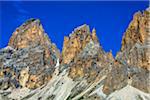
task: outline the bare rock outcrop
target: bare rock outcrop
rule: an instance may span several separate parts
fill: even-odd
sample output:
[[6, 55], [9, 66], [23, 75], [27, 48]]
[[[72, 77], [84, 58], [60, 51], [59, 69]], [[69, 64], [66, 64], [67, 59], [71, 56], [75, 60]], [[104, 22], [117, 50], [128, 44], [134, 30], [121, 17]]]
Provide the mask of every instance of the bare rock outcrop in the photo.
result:
[[89, 26], [84, 24], [84, 25], [81, 26], [76, 28], [69, 36], [64, 38], [64, 45], [62, 53], [63, 62], [62, 65], [69, 67], [69, 77], [70, 77], [76, 81], [79, 80], [86, 79], [89, 83], [93, 81], [95, 81], [94, 80], [103, 68], [108, 68], [110, 64], [110, 63], [114, 61], [114, 59], [111, 52], [106, 54], [100, 45], [100, 44], [96, 35], [96, 31], [94, 28], [91, 33], [89, 27]]
[[[54, 44], [52, 44], [47, 35], [44, 31], [40, 22], [38, 19], [30, 19], [18, 28], [16, 30], [11, 37], [8, 46], [9, 44], [9, 46], [3, 49], [1, 49], [0, 53], [1, 69], [1, 73], [2, 73], [1, 77], [2, 77], [9, 80], [5, 82], [3, 82], [5, 87], [6, 84], [6, 88], [9, 88], [10, 84], [14, 85], [14, 87], [26, 87], [34, 89], [48, 82], [51, 78], [51, 76], [53, 72], [55, 69], [54, 67], [58, 58], [59, 58], [59, 51]], [[2, 88], [4, 88], [3, 85]]]
[[82, 51], [85, 47], [90, 41], [91, 40], [95, 41], [93, 42], [98, 42], [98, 39], [97, 38], [95, 29], [94, 28], [92, 35], [90, 32], [89, 26], [85, 24], [81, 26], [76, 28], [70, 35], [69, 37], [65, 37], [64, 40], [62, 55], [63, 63], [66, 64], [67, 64]]
[[130, 85], [138, 89], [147, 93], [149, 93], [150, 91], [150, 86], [149, 82], [150, 78], [150, 63], [149, 65], [150, 57], [150, 52], [149, 54], [150, 46], [149, 42], [150, 34], [150, 25], [150, 12], [148, 8], [146, 11], [140, 12], [135, 13], [134, 17], [124, 35], [122, 40], [122, 44], [121, 51], [116, 55], [115, 62], [113, 62], [112, 66], [112, 70], [108, 75], [105, 82], [103, 90], [106, 94], [109, 94], [124, 87], [129, 84]]
[[39, 20], [35, 19], [31, 19], [26, 22], [18, 28], [16, 30], [13, 34], [9, 42], [8, 46], [0, 50], [0, 99], [5, 100], [113, 100], [142, 100], [150, 100], [150, 86], [149, 82], [150, 78], [150, 30], [149, 26], [150, 20], [150, 9], [145, 10], [147, 11], [142, 12], [138, 12], [134, 15], [133, 19], [130, 24], [123, 37], [121, 50], [118, 53], [114, 59], [112, 52], [105, 52], [100, 44], [96, 35], [96, 31], [94, 28], [91, 33], [89, 26], [85, 24], [76, 28], [68, 37], [64, 37], [64, 41], [62, 53], [61, 55], [59, 51], [53, 43], [49, 39], [46, 33], [45, 33]]
[[133, 19], [129, 25], [129, 26], [125, 33], [123, 37], [122, 43], [121, 52], [119, 52], [117, 56], [119, 59], [119, 57], [121, 58], [128, 63], [128, 64], [145, 68], [149, 70], [150, 70], [150, 53], [149, 55], [150, 47], [150, 29], [150, 10], [148, 9], [142, 12], [139, 12], [135, 13]]

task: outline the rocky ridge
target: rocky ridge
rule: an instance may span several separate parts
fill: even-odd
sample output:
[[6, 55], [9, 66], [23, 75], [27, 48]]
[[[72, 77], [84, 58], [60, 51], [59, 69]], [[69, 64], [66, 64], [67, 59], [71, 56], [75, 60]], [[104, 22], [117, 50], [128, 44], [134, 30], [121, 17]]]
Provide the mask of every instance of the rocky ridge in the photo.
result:
[[[150, 69], [149, 60], [150, 62], [149, 56], [150, 58], [149, 49], [150, 51], [149, 44], [149, 30], [150, 30], [149, 26], [150, 20], [149, 22], [150, 14], [150, 9], [148, 9], [143, 12], [138, 12], [134, 15], [133, 19], [129, 25], [129, 26], [124, 34], [122, 41], [122, 45], [121, 50], [116, 56], [111, 73], [109, 73], [107, 78], [105, 82], [106, 82], [104, 86], [104, 91], [107, 95], [108, 92], [108, 94], [114, 91], [122, 88], [128, 84], [129, 84], [134, 87], [148, 93], [150, 92], [150, 72], [149, 74]], [[118, 78], [117, 79], [117, 80], [114, 79]]]
[[[76, 28], [69, 36], [64, 38], [63, 50], [61, 54], [55, 45], [50, 41], [41, 24], [38, 19], [31, 19], [26, 22], [14, 31], [13, 35], [10, 39], [8, 46], [0, 50], [0, 99], [11, 100], [127, 100], [125, 99], [132, 100], [150, 100], [150, 86], [149, 82], [150, 78], [150, 64], [150, 53], [149, 55], [150, 35], [149, 27], [150, 19], [150, 8], [142, 12], [137, 12], [134, 16], [128, 28], [124, 34], [122, 41], [122, 45], [121, 49], [118, 53], [114, 59], [111, 52], [105, 52], [100, 44], [98, 39], [96, 35], [96, 30], [94, 29], [90, 32], [89, 26], [85, 24], [81, 26]], [[130, 91], [130, 94], [126, 93]]]
[[[122, 44], [121, 51], [117, 56], [118, 58], [118, 56], [122, 56], [124, 61], [126, 61], [128, 64], [138, 66], [143, 67], [149, 70], [150, 70], [150, 58], [149, 49], [150, 41], [149, 37], [150, 31], [150, 21], [149, 23], [150, 19], [150, 10], [149, 9], [145, 10], [142, 14], [142, 12], [139, 12], [135, 13], [133, 19], [129, 25], [128, 29], [126, 31], [122, 40]], [[126, 58], [127, 53], [128, 55]]]
[[9, 46], [5, 48], [0, 50], [1, 72], [1, 77], [8, 78], [9, 82], [8, 80], [5, 85], [3, 82], [2, 88], [9, 88], [10, 85], [6, 85], [6, 84], [10, 84], [15, 85], [12, 87], [21, 87], [36, 88], [47, 82], [51, 79], [51, 76], [55, 68], [54, 67], [56, 63], [57, 60], [55, 59], [59, 58], [59, 52], [55, 45], [51, 43], [46, 33], [45, 34], [39, 20], [31, 19], [29, 20], [18, 28], [16, 30], [13, 34], [8, 45]]

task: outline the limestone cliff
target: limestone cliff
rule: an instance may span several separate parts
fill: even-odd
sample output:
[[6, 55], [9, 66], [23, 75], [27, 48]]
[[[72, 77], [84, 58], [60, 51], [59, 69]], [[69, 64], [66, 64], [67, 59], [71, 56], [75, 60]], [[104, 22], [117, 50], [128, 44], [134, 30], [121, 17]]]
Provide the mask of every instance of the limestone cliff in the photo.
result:
[[62, 55], [63, 63], [68, 64], [73, 58], [77, 56], [77, 54], [79, 54], [85, 47], [90, 41], [91, 40], [92, 40], [96, 43], [97, 42], [98, 44], [98, 37], [97, 39], [95, 28], [91, 34], [90, 31], [90, 30], [88, 25], [85, 24], [81, 26], [76, 28], [70, 35], [69, 37], [65, 37], [64, 40]]
[[150, 53], [149, 55], [150, 47], [150, 29], [150, 9], [148, 9], [142, 12], [138, 12], [134, 14], [133, 19], [129, 25], [129, 26], [126, 31], [123, 37], [122, 42], [121, 52], [118, 53], [117, 58], [121, 58], [129, 64], [135, 66], [137, 66], [145, 68], [150, 70]]
[[145, 92], [150, 92], [150, 88], [149, 81], [150, 77], [149, 76], [150, 66], [149, 61], [150, 63], [150, 43], [149, 45], [150, 31], [150, 9], [148, 9], [142, 12], [138, 12], [134, 14], [133, 19], [129, 25], [129, 26], [124, 34], [122, 41], [122, 46], [120, 52], [119, 51], [115, 59], [115, 62], [113, 62], [112, 67], [111, 73], [109, 73], [107, 78], [106, 79], [105, 84], [103, 90], [106, 94], [108, 94], [116, 90], [118, 90], [122, 88], [128, 84], [132, 86]]
[[[25, 22], [25, 23], [15, 30], [15, 31], [12, 35], [9, 42], [8, 47], [5, 48], [0, 50], [1, 72], [2, 73], [1, 77], [4, 77], [9, 79], [8, 84], [7, 82], [2, 85], [2, 88], [10, 88], [8, 87], [12, 85], [8, 85], [12, 83], [13, 87], [21, 87], [36, 88], [48, 82], [51, 78], [51, 76], [55, 68], [54, 67], [56, 63], [57, 59], [59, 59], [59, 51], [54, 44], [52, 44], [47, 35], [44, 31], [40, 22], [38, 19], [31, 19]], [[27, 69], [28, 67], [28, 71]]]
[[91, 33], [89, 26], [85, 24], [76, 28], [68, 37], [64, 37], [64, 41], [62, 53], [61, 55], [59, 51], [54, 44], [50, 41], [41, 24], [38, 19], [31, 19], [26, 22], [18, 28], [14, 32], [11, 37], [7, 47], [0, 49], [0, 99], [5, 100], [150, 100], [150, 86], [149, 82], [150, 78], [150, 30], [149, 26], [150, 24], [150, 8], [142, 12], [138, 12], [134, 15], [132, 20], [123, 36], [121, 49], [118, 53], [114, 59], [112, 52], [105, 52], [100, 44], [96, 35], [96, 29], [94, 28]]

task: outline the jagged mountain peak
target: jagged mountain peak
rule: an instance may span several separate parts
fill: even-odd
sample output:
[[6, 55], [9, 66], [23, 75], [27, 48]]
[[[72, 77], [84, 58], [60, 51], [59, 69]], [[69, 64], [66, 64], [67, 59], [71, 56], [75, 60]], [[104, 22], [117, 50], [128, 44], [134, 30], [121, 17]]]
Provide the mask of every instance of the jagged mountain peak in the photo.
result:
[[31, 18], [27, 20], [22, 24], [22, 25], [17, 28], [16, 29], [13, 33], [13, 35], [19, 34], [23, 34], [24, 32], [25, 31], [29, 29], [30, 28], [34, 27], [36, 25], [38, 27], [39, 27], [44, 31], [42, 27], [42, 25], [39, 19]]
[[111, 51], [107, 53], [101, 47], [97, 37], [95, 28], [94, 27], [91, 33], [89, 26], [85, 24], [75, 28], [73, 32], [68, 36], [64, 37], [64, 42], [62, 54], [62, 58], [59, 58], [59, 54], [57, 49], [49, 39], [42, 26], [39, 20], [35, 19], [31, 19], [27, 21], [17, 29], [13, 34], [9, 42], [9, 46], [5, 48], [0, 50], [0, 99], [4, 99], [8, 100], [13, 99], [23, 100], [27, 99], [32, 100], [36, 100], [40, 99], [44, 100], [48, 99], [53, 100], [77, 100], [81, 99], [86, 100], [107, 100], [115, 99], [121, 96], [124, 96], [123, 100], [130, 99], [130, 97], [141, 98], [149, 100], [150, 96], [146, 94], [150, 92], [149, 83], [149, 70], [146, 70], [150, 63], [149, 42], [149, 30], [147, 26], [149, 25], [149, 14], [148, 10], [143, 12], [138, 12], [134, 15], [133, 19], [125, 33], [123, 37], [121, 50], [114, 59]]
[[[27, 20], [26, 21], [26, 22], [21, 25], [20, 28], [22, 29], [24, 29], [25, 26], [30, 26], [34, 24], [36, 24], [40, 26], [41, 24], [40, 19], [31, 18]], [[22, 27], [23, 28], [21, 28], [21, 27]]]
[[84, 29], [88, 31], [89, 31], [89, 26], [90, 25], [84, 24], [80, 26], [78, 26], [78, 27], [73, 30], [75, 31]]
[[[121, 53], [119, 54], [121, 59], [131, 65], [145, 68], [149, 70], [150, 68], [150, 54], [148, 53], [150, 50], [150, 45], [149, 47], [150, 41], [150, 29], [149, 25], [150, 21], [150, 12], [147, 10], [146, 10], [142, 12], [138, 11], [138, 12], [134, 14], [133, 19], [129, 25], [123, 37], [122, 42]], [[118, 54], [117, 57], [119, 57]]]
[[70, 33], [68, 38], [71, 39], [73, 39], [78, 37], [79, 38], [84, 38], [89, 35], [90, 35], [90, 30], [88, 25], [84, 24], [80, 26], [79, 26], [73, 30], [71, 34]]
[[[54, 43], [51, 42], [47, 34], [44, 30], [42, 24], [41, 24], [39, 19], [36, 19], [32, 18], [28, 20], [15, 30], [12, 35], [8, 44], [10, 46], [14, 48], [14, 49], [18, 49], [29, 48], [29, 47], [33, 48], [37, 46], [41, 46], [44, 50], [46, 59], [47, 58], [49, 58], [50, 54], [54, 54], [51, 52], [55, 52], [58, 58], [60, 56], [59, 51]], [[50, 50], [51, 49], [52, 49], [54, 50]]]
[[66, 64], [68, 63], [83, 50], [90, 41], [93, 41], [95, 43], [99, 43], [98, 40], [97, 36], [96, 35], [96, 30], [94, 29], [91, 34], [90, 29], [88, 25], [84, 24], [84, 25], [78, 27], [74, 29], [74, 31], [68, 36], [70, 37], [65, 37], [64, 40], [63, 49], [62, 51], [63, 63], [67, 63]]
[[144, 45], [148, 34], [149, 32], [149, 27], [148, 29], [149, 25], [150, 13], [146, 10], [142, 12], [139, 11], [134, 14], [133, 19], [129, 25], [125, 33], [124, 34], [122, 41], [122, 47], [121, 49], [122, 51], [126, 49], [131, 49], [131, 47], [132, 47], [136, 44], [134, 43], [140, 42]]
[[[13, 52], [6, 52], [10, 49], [3, 49], [0, 54], [0, 60], [4, 61], [0, 64], [1, 66], [4, 70], [1, 70], [1, 73], [7, 73], [0, 76], [10, 78], [12, 77], [7, 76], [8, 73], [13, 76], [13, 79], [11, 79], [7, 82], [13, 84], [14, 86], [13, 88], [18, 86], [21, 87], [27, 87], [31, 89], [32, 88], [33, 89], [38, 87], [48, 82], [51, 78], [51, 76], [55, 68], [56, 67], [54, 67], [57, 62], [57, 59], [59, 59], [60, 53], [55, 44], [52, 43], [49, 38], [47, 34], [45, 33], [41, 23], [39, 19], [29, 19], [14, 31], [10, 39], [8, 46], [9, 47], [13, 48]], [[7, 85], [6, 84], [8, 83], [5, 83], [6, 87], [12, 87]], [[12, 71], [5, 71], [5, 69], [8, 69]], [[13, 83], [12, 80], [14, 81], [15, 80], [17, 82]], [[27, 67], [30, 70], [26, 70]], [[0, 87], [0, 88], [4, 88], [2, 87]]]
[[43, 28], [41, 24], [39, 19], [30, 19], [28, 20], [15, 30], [12, 35], [8, 44], [10, 46], [16, 49], [25, 48], [31, 46], [41, 45], [45, 45], [50, 44], [50, 41], [47, 34], [45, 33]]

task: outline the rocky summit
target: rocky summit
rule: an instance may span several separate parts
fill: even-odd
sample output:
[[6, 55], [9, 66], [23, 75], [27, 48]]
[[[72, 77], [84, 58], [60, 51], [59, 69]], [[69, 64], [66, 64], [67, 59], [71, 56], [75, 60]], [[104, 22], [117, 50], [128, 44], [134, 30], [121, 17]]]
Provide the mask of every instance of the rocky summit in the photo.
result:
[[114, 58], [111, 52], [105, 52], [102, 47], [96, 34], [96, 30], [94, 27], [91, 32], [88, 25], [84, 24], [74, 29], [70, 35], [64, 37], [63, 49], [61, 53], [48, 37], [43, 28], [42, 25], [38, 19], [30, 19], [23, 24], [14, 31], [11, 37], [7, 47], [0, 49], [0, 100], [150, 100], [150, 7], [144, 11], [135, 13], [132, 20], [123, 36], [121, 49]]
[[13, 34], [8, 44], [8, 47], [5, 48], [0, 50], [1, 76], [3, 79], [4, 80], [8, 79], [9, 80], [3, 83], [3, 81], [1, 87], [1, 88], [8, 89], [6, 88], [13, 87], [21, 87], [36, 88], [42, 85], [47, 82], [51, 79], [51, 76], [55, 69], [55, 65], [60, 54], [55, 45], [51, 43], [46, 33], [45, 33], [39, 20], [31, 19], [29, 20], [18, 28], [16, 30]]

